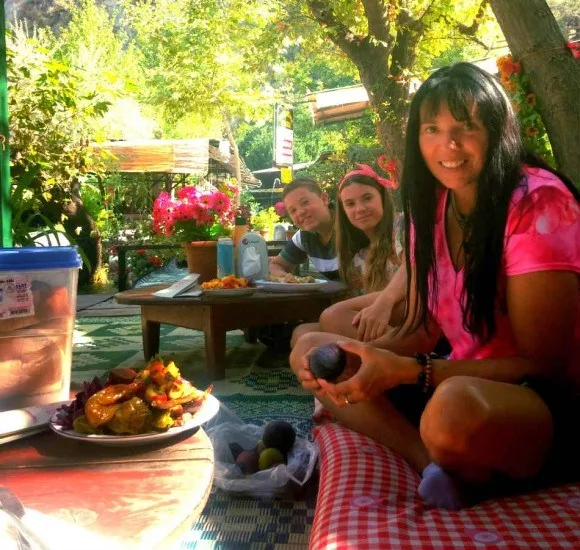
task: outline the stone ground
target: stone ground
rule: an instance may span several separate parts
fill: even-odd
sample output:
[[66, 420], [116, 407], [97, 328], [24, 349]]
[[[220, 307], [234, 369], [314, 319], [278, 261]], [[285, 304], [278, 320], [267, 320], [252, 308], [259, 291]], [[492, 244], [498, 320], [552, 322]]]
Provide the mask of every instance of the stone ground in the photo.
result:
[[140, 315], [140, 306], [129, 306], [116, 303], [114, 297], [114, 293], [103, 293], [101, 294], [79, 294], [77, 297], [77, 304], [76, 313], [77, 317], [94, 317], [111, 316], [136, 315]]

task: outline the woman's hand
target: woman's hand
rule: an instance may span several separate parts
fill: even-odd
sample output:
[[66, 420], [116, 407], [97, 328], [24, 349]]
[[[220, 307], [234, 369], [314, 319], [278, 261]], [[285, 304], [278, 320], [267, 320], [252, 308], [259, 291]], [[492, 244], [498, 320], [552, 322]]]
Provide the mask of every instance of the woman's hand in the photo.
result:
[[298, 370], [295, 370], [295, 374], [298, 380], [304, 389], [311, 391], [317, 394], [321, 389], [319, 382], [312, 373], [309, 366], [310, 362], [310, 358], [314, 352], [319, 348], [317, 347], [311, 347], [300, 360], [300, 364]]
[[401, 357], [391, 352], [354, 341], [336, 342], [347, 354], [347, 369], [335, 385], [320, 378], [317, 382], [322, 390], [336, 405], [340, 407], [374, 399], [385, 391], [409, 380], [417, 379], [418, 369], [415, 361], [405, 357]]
[[[314, 352], [318, 350], [320, 346], [314, 346], [305, 353], [300, 360], [300, 366], [295, 372], [296, 376], [303, 388], [309, 391], [313, 391], [317, 397], [323, 397], [327, 394], [321, 386], [320, 381], [324, 382], [326, 381], [315, 377], [310, 368], [310, 359]], [[347, 354], [347, 357], [345, 369], [338, 379], [339, 381], [348, 379], [354, 375], [359, 369], [361, 365], [361, 360], [359, 356], [355, 354]]]
[[361, 342], [370, 342], [384, 335], [387, 331], [394, 304], [391, 300], [385, 299], [381, 296], [378, 296], [374, 303], [360, 310], [353, 318], [352, 325], [358, 328], [357, 337]]

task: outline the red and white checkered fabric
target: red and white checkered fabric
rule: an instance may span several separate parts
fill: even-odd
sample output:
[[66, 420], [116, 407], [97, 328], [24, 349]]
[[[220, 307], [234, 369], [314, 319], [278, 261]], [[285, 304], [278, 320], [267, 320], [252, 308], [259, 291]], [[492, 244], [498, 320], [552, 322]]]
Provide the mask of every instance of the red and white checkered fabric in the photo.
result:
[[310, 550], [347, 549], [365, 550], [392, 549], [400, 550], [409, 549], [540, 549], [580, 548], [580, 484], [566, 485], [521, 496], [488, 501], [472, 508], [456, 512], [441, 510], [426, 510], [416, 492], [420, 477], [403, 459], [383, 446], [368, 438], [334, 423], [316, 427], [313, 432], [320, 449], [320, 484], [314, 522], [310, 540]]

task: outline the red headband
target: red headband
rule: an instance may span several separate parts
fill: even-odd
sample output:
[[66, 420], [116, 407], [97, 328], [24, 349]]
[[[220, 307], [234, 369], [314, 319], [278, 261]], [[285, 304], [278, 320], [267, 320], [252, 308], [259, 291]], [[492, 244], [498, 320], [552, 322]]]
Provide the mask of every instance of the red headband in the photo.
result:
[[340, 192], [340, 189], [347, 179], [357, 175], [370, 177], [376, 181], [380, 185], [388, 189], [398, 189], [398, 182], [395, 180], [389, 180], [389, 179], [380, 177], [371, 167], [365, 164], [357, 164], [355, 165], [359, 168], [350, 172], [345, 175], [340, 182], [338, 188]]

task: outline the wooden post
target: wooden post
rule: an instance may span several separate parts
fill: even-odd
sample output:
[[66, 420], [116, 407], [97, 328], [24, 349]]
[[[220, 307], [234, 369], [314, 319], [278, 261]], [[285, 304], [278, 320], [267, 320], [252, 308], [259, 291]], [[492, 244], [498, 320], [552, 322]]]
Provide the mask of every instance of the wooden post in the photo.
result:
[[4, 1], [0, 5], [0, 247], [12, 247], [12, 220], [11, 197], [10, 170], [10, 163], [8, 109], [7, 74], [6, 46], [5, 35], [5, 18]]

